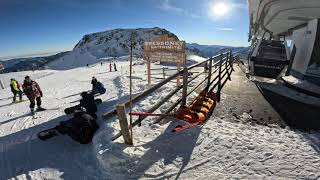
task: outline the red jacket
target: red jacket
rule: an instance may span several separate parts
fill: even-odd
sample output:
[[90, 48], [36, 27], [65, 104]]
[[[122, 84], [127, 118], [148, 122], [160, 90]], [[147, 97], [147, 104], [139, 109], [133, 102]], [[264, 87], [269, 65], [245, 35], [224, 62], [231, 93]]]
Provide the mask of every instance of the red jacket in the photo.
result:
[[29, 82], [25, 81], [24, 82], [24, 83], [22, 87], [23, 89], [23, 91], [28, 98], [33, 99], [37, 98], [38, 97], [42, 97], [42, 95], [43, 95], [39, 85], [34, 81]]

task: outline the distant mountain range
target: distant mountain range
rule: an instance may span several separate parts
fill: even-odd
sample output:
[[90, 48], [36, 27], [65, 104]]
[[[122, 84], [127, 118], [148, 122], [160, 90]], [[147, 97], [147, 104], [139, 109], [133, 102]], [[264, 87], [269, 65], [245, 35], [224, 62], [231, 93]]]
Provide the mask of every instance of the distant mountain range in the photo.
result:
[[200, 45], [196, 43], [191, 43], [193, 44], [187, 44], [187, 48], [189, 52], [190, 51], [199, 55], [207, 58], [214, 56], [220, 53], [225, 53], [223, 52], [231, 51], [235, 54], [239, 54], [241, 57], [246, 58], [249, 52], [249, 47], [234, 47], [230, 46], [212, 45]]
[[46, 65], [51, 62], [52, 62], [65, 55], [70, 52], [62, 52], [54, 55], [42, 57], [21, 58], [18, 58], [9, 60], [5, 60], [1, 61], [0, 59], [0, 63], [4, 65], [5, 68], [4, 73], [21, 71], [34, 70], [47, 69]]
[[[131, 35], [133, 35], [135, 44], [133, 52], [134, 56], [142, 57], [143, 53], [143, 48], [144, 42], [152, 40], [155, 37], [159, 35], [167, 35], [171, 37], [179, 38], [175, 34], [165, 29], [156, 27], [154, 28], [124, 29], [117, 29], [101, 32], [89, 34], [86, 35], [77, 43], [72, 51], [59, 53], [55, 55], [44, 57], [22, 58], [0, 61], [6, 68], [5, 72], [21, 71], [37, 69], [55, 69], [59, 70], [68, 69], [84, 66], [87, 64], [93, 64], [101, 61], [101, 58], [127, 56], [130, 52]], [[248, 54], [249, 48], [245, 47], [234, 47], [214, 45], [201, 45], [194, 43], [191, 44], [187, 44], [187, 53], [198, 55], [204, 57], [211, 57], [217, 54], [231, 50], [235, 53], [239, 53], [243, 58]]]

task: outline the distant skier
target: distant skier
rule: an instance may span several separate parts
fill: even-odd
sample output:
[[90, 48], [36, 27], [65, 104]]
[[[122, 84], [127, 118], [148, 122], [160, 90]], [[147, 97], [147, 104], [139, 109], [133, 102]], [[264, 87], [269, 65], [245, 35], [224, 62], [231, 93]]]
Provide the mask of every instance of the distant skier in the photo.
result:
[[116, 63], [114, 62], [113, 66], [114, 64], [114, 71], [117, 71]]
[[30, 107], [32, 115], [36, 114], [35, 113], [34, 109], [35, 105], [35, 100], [37, 103], [37, 111], [41, 111], [45, 110], [45, 109], [41, 107], [41, 98], [43, 95], [43, 94], [39, 85], [28, 76], [26, 76], [24, 82], [23, 87], [22, 85], [23, 91], [28, 98], [30, 102]]
[[11, 92], [12, 92], [14, 96], [13, 97], [13, 103], [17, 102], [16, 101], [16, 96], [19, 95], [19, 100], [22, 101], [22, 92], [20, 88], [20, 86], [17, 80], [16, 80], [12, 78], [11, 78], [10, 82]]
[[87, 144], [91, 142], [93, 137], [95, 133], [99, 127], [96, 121], [97, 117], [96, 113], [97, 111], [97, 107], [93, 95], [86, 92], [81, 93], [82, 99], [80, 100], [80, 104], [76, 106], [75, 111], [74, 117], [69, 120], [60, 122], [57, 126], [51, 129], [45, 130], [39, 133], [38, 136], [40, 139], [45, 140], [58, 135], [58, 133], [62, 134], [66, 134], [70, 136], [74, 140], [83, 144]]
[[101, 66], [103, 66], [103, 62], [101, 62]]
[[86, 65], [88, 69], [89, 65], [89, 64]]
[[112, 66], [111, 61], [109, 65], [110, 72], [112, 72]]
[[102, 83], [98, 81], [95, 77], [92, 77], [92, 82], [91, 80], [92, 88], [92, 94], [98, 94], [96, 93], [103, 94], [107, 91], [106, 90]]

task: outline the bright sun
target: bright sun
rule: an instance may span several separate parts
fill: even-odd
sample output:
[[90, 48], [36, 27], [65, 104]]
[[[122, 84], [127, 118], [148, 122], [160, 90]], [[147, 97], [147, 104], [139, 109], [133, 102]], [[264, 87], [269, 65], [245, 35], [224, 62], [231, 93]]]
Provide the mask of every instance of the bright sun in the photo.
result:
[[222, 16], [228, 13], [229, 9], [229, 8], [225, 3], [221, 2], [220, 3], [216, 3], [211, 5], [210, 8], [211, 14], [217, 16]]

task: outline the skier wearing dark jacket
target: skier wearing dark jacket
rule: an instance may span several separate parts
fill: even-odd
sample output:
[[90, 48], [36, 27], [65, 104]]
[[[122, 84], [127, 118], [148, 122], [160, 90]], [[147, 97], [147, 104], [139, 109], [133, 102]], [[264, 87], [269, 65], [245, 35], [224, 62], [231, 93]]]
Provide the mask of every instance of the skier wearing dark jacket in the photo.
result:
[[84, 93], [81, 93], [82, 99], [81, 98], [80, 103], [77, 107], [76, 105], [76, 110], [73, 118], [69, 120], [61, 122], [60, 123], [55, 129], [57, 129], [59, 133], [68, 135], [73, 139], [78, 142], [82, 144], [87, 144], [91, 142], [94, 135], [94, 134], [99, 127], [96, 121], [97, 115], [96, 116], [97, 108], [94, 99], [93, 95], [86, 92], [82, 92]]
[[41, 98], [43, 95], [42, 91], [40, 87], [37, 82], [33, 81], [29, 76], [26, 76], [24, 82], [23, 87], [22, 85], [23, 91], [28, 98], [30, 102], [30, 105], [31, 113], [34, 114], [35, 100], [37, 103], [37, 111], [41, 111], [44, 110], [41, 106]]
[[20, 86], [17, 80], [16, 80], [12, 78], [11, 78], [10, 82], [11, 92], [12, 92], [14, 96], [13, 97], [13, 103], [16, 102], [16, 96], [19, 95], [19, 100], [22, 101], [22, 92], [20, 88]]

